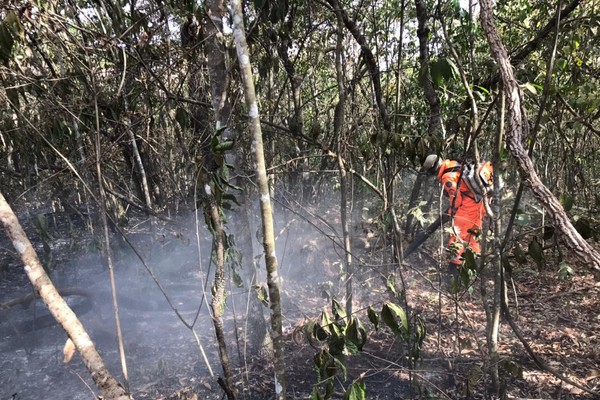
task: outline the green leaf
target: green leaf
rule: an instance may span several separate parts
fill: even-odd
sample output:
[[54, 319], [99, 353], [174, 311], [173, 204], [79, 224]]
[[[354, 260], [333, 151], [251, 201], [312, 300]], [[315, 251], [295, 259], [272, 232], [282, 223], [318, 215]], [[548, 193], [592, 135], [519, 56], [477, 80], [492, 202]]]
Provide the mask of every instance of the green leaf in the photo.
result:
[[318, 387], [314, 386], [313, 387], [310, 397], [311, 400], [324, 400], [317, 388]]
[[573, 206], [573, 197], [567, 194], [565, 194], [560, 196], [560, 202], [564, 209], [564, 210], [568, 212], [571, 211], [571, 210]]
[[564, 58], [560, 58], [556, 60], [555, 65], [556, 70], [558, 70], [562, 71], [566, 69], [567, 65], [568, 65], [566, 60]]
[[345, 310], [337, 300], [337, 299], [333, 298], [332, 301], [332, 310], [335, 320], [338, 320], [345, 319], [347, 315]]
[[366, 387], [362, 376], [352, 382], [352, 383], [346, 392], [344, 396], [344, 400], [366, 400]]
[[10, 59], [12, 50], [14, 43], [14, 39], [10, 30], [5, 23], [0, 23], [0, 61], [7, 63]]
[[475, 254], [469, 249], [468, 249], [463, 253], [464, 259], [464, 267], [469, 270], [474, 271], [478, 270], [477, 269], [477, 264], [475, 258]]
[[[392, 331], [399, 336], [403, 338], [407, 337], [408, 329], [408, 322], [407, 317], [405, 312], [402, 308], [395, 304], [390, 302], [386, 302], [383, 306], [381, 314], [381, 318]], [[400, 321], [400, 324], [397, 322]]]
[[187, 129], [189, 126], [189, 120], [187, 111], [183, 108], [182, 107], [178, 107], [175, 112], [175, 119], [181, 128], [182, 129]]
[[350, 322], [346, 329], [346, 345], [351, 352], [351, 354], [355, 354], [361, 351], [367, 339], [367, 335], [366, 331], [358, 319], [354, 317], [351, 317]]
[[213, 144], [213, 151], [216, 152], [222, 152], [230, 150], [234, 147], [234, 141], [229, 140], [231, 141], [226, 141], [215, 144]]
[[241, 206], [237, 200], [236, 196], [235, 196], [232, 194], [228, 193], [224, 193], [222, 196], [222, 200], [231, 202], [235, 204], [239, 207]]
[[328, 335], [332, 333], [331, 329], [332, 323], [331, 319], [326, 311], [321, 312], [321, 320], [320, 324], [322, 328]]
[[515, 221], [521, 225], [529, 225], [531, 222], [531, 217], [530, 215], [525, 213], [522, 211], [517, 211], [517, 213], [515, 217]]
[[587, 240], [588, 239], [594, 236], [594, 230], [591, 223], [589, 219], [582, 217], [581, 217], [574, 222], [574, 227], [577, 231], [582, 237], [582, 238]]
[[458, 75], [458, 68], [451, 59], [445, 58], [441, 58], [431, 62], [430, 65], [430, 74], [432, 79], [438, 86], [442, 86], [442, 84], [456, 78]]
[[477, 387], [485, 376], [483, 371], [480, 366], [476, 365], [468, 372], [467, 380], [467, 384], [465, 388], [466, 393], [469, 397], [473, 395], [473, 388]]
[[542, 90], [542, 87], [539, 85], [529, 82], [528, 82], [524, 84], [524, 88], [528, 90], [531, 94], [537, 95], [538, 94], [538, 90]]
[[490, 93], [489, 89], [482, 86], [477, 85], [473, 85], [475, 86], [473, 87], [478, 89], [484, 93], [489, 95]]
[[255, 286], [256, 293], [259, 300], [264, 306], [269, 307], [268, 293], [265, 287], [263, 286]]
[[564, 261], [559, 264], [558, 277], [559, 281], [564, 281], [571, 278], [572, 277], [574, 272], [572, 268], [567, 264]]
[[545, 265], [545, 258], [541, 244], [540, 244], [535, 237], [530, 243], [528, 249], [529, 254], [536, 264], [538, 266], [538, 270], [542, 270]]
[[329, 352], [334, 356], [341, 356], [346, 354], [346, 341], [344, 336], [337, 334], [332, 334], [328, 339]]
[[379, 319], [377, 314], [375, 310], [370, 306], [369, 307], [367, 311], [368, 317], [370, 321], [374, 326], [376, 331], [378, 331], [379, 327]]
[[398, 296], [398, 294], [395, 288], [395, 280], [393, 276], [391, 275], [386, 278], [386, 286], [389, 291], [397, 298]]
[[516, 261], [521, 265], [523, 265], [527, 263], [527, 259], [525, 253], [521, 247], [519, 243], [515, 243], [514, 248], [513, 246], [513, 251]]

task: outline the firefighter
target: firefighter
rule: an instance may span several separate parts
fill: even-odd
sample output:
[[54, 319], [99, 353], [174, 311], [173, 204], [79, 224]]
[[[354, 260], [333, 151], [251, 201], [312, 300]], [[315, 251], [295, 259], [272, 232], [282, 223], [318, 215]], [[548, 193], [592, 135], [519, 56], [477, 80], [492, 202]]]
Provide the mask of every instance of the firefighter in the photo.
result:
[[480, 245], [478, 241], [486, 211], [484, 201], [488, 201], [487, 194], [491, 194], [493, 189], [493, 168], [490, 161], [475, 165], [456, 160], [448, 159], [444, 160], [437, 155], [431, 154], [425, 160], [422, 167], [422, 171], [430, 175], [435, 175], [443, 186], [444, 194], [449, 199], [449, 207], [446, 212], [451, 217], [452, 227], [452, 233], [448, 243], [453, 256], [449, 264], [450, 274], [454, 277], [458, 277], [458, 271], [463, 262], [463, 253], [467, 247], [475, 254], [480, 255]]

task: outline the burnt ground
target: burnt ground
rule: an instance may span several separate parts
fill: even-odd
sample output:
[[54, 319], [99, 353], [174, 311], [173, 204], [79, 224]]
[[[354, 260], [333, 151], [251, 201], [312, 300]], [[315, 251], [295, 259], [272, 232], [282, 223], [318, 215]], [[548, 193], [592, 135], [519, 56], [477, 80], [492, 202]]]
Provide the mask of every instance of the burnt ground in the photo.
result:
[[[433, 240], [398, 270], [389, 265], [385, 239], [378, 234], [377, 223], [358, 225], [353, 232], [356, 270], [354, 310], [370, 333], [363, 351], [346, 359], [347, 377], [336, 377], [333, 398], [342, 398], [345, 386], [362, 375], [369, 399], [428, 398], [493, 398], [487, 376], [485, 315], [477, 280], [472, 288], [452, 297], [438, 286], [437, 260], [441, 258]], [[222, 393], [208, 368], [192, 332], [177, 319], [145, 269], [125, 247], [115, 246], [115, 268], [130, 387], [135, 399], [222, 399]], [[600, 284], [581, 267], [572, 264], [576, 272], [573, 278], [559, 282], [550, 261], [544, 272], [524, 265], [513, 271], [514, 283], [510, 296], [515, 323], [533, 350], [554, 370], [596, 392], [600, 390]], [[324, 233], [304, 224], [301, 219], [290, 218], [278, 228], [278, 256], [283, 279], [282, 294], [289, 399], [308, 399], [317, 378], [312, 359], [320, 349], [298, 334], [309, 320], [318, 318], [321, 311], [330, 309], [330, 294], [341, 298], [345, 289], [339, 278], [341, 252]], [[79, 356], [69, 363], [64, 365], [62, 350], [66, 337], [63, 331], [50, 323], [46, 310], [37, 300], [0, 310], [0, 399], [93, 399], [97, 392]], [[58, 287], [83, 289], [85, 296], [74, 290], [66, 299], [80, 316], [111, 371], [123, 380], [116, 341], [107, 270], [98, 243], [81, 227], [58, 219], [50, 240], [51, 254], [45, 254], [40, 233], [29, 216], [21, 219], [41, 257], [52, 256], [52, 279]], [[208, 238], [203, 236], [199, 264], [192, 215], [176, 224], [159, 222], [152, 229], [146, 224], [138, 224], [128, 232], [155, 275], [185, 319], [192, 321], [202, 300], [201, 282], [207, 270]], [[596, 397], [555, 377], [535, 364], [505, 320], [500, 329], [501, 385], [507, 398], [552, 399], [591, 399]], [[225, 321], [228, 334], [228, 347], [235, 369], [237, 386], [244, 399], [273, 399], [273, 373], [269, 356], [245, 358], [242, 342], [247, 291], [230, 286]], [[406, 298], [413, 313], [423, 319], [427, 332], [419, 362], [410, 370], [406, 364], [407, 344], [384, 328], [376, 331], [365, 314], [369, 305], [379, 311], [383, 301], [393, 299], [383, 281], [393, 271], [402, 273], [406, 287]], [[8, 241], [1, 237], [2, 277], [0, 281], [0, 305], [30, 293], [31, 289]], [[221, 374], [210, 317], [205, 303], [194, 327], [215, 377]], [[328, 221], [335, 223], [334, 213]], [[395, 287], [403, 288], [399, 279]]]

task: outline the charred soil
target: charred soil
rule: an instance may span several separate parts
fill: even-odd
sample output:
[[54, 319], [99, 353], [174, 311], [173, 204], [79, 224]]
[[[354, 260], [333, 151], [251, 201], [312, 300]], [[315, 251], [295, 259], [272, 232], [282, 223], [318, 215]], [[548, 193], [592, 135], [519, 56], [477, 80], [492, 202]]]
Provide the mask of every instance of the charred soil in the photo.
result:
[[[479, 278], [456, 294], [451, 294], [439, 283], [444, 277], [437, 261], [444, 257], [426, 246], [399, 267], [391, 263], [385, 236], [374, 226], [360, 226], [354, 230], [354, 309], [369, 335], [362, 351], [344, 358], [345, 374], [339, 371], [334, 380], [332, 398], [341, 398], [352, 381], [363, 379], [368, 399], [430, 398], [451, 399], [495, 398], [488, 372], [491, 365], [488, 353], [487, 320], [483, 305]], [[155, 225], [151, 234], [139, 229], [131, 234], [134, 241], [149, 258], [164, 289], [186, 320], [193, 321], [199, 340], [178, 319], [148, 274], [127, 250], [117, 254], [118, 286], [131, 391], [135, 399], [222, 399], [222, 393], [215, 379], [221, 374], [210, 316], [202, 292], [204, 278], [211, 278], [209, 254], [210, 242], [205, 236], [201, 247], [204, 264], [200, 269], [193, 226]], [[560, 281], [551, 267], [543, 271], [523, 265], [513, 272], [508, 288], [511, 313], [522, 337], [536, 354], [570, 383], [535, 363], [505, 319], [501, 320], [498, 363], [500, 395], [506, 398], [565, 399], [594, 399], [594, 395], [571, 384], [576, 383], [597, 393], [600, 389], [600, 284], [582, 267], [575, 266], [573, 277]], [[76, 357], [68, 365], [63, 363], [64, 332], [49, 322], [45, 307], [29, 295], [31, 288], [6, 238], [2, 239], [3, 276], [0, 282], [0, 341], [0, 399], [59, 398], [92, 399], [97, 393], [81, 360]], [[290, 399], [308, 399], [319, 380], [313, 360], [325, 345], [307, 339], [306, 328], [325, 311], [331, 313], [332, 298], [342, 301], [345, 290], [339, 246], [305, 226], [284, 223], [279, 233], [278, 248], [282, 281], [287, 388]], [[93, 238], [84, 233], [75, 241], [72, 233], [56, 228], [51, 244], [52, 277], [58, 287], [64, 288], [69, 302], [80, 316], [112, 372], [122, 379], [106, 270], [101, 251]], [[273, 399], [274, 376], [269, 353], [251, 356], [244, 348], [245, 318], [248, 290], [230, 285], [225, 323], [229, 334], [228, 347], [236, 374], [236, 385], [242, 399]], [[427, 332], [418, 359], [410, 362], [408, 344], [381, 324], [376, 330], [366, 314], [369, 307], [379, 311], [385, 301], [395, 301], [424, 323]], [[21, 220], [43, 257], [45, 244], [29, 219]], [[392, 284], [403, 297], [397, 298], [388, 289], [390, 275], [396, 277]]]

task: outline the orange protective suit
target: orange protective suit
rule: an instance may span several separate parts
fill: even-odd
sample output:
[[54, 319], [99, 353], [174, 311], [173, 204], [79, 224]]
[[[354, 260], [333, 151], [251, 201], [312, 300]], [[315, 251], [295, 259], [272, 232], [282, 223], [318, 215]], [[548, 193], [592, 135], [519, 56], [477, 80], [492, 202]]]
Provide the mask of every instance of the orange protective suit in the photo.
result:
[[[462, 263], [462, 254], [467, 246], [476, 254], [480, 254], [480, 246], [478, 241], [478, 237], [482, 226], [482, 221], [486, 214], [484, 200], [478, 202], [474, 199], [478, 198], [470, 191], [467, 185], [463, 180], [459, 183], [461, 176], [462, 163], [455, 160], [444, 160], [441, 164], [437, 176], [441, 183], [445, 193], [449, 199], [450, 206], [447, 212], [452, 218], [452, 227], [453, 233], [450, 238], [449, 243], [449, 247], [456, 250], [455, 256], [450, 262], [458, 265]], [[490, 162], [485, 162], [480, 168], [481, 176], [491, 182], [493, 170], [492, 166]]]

